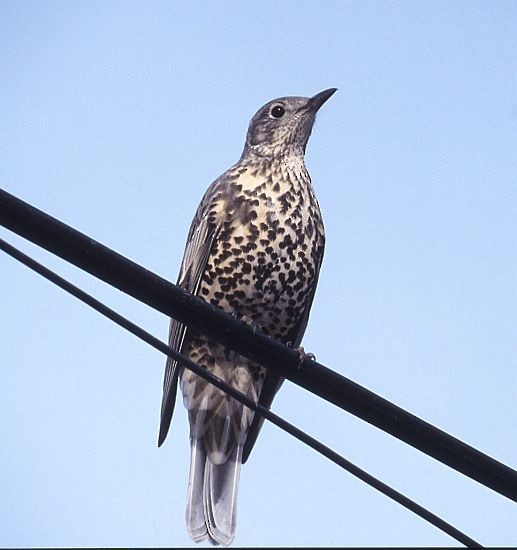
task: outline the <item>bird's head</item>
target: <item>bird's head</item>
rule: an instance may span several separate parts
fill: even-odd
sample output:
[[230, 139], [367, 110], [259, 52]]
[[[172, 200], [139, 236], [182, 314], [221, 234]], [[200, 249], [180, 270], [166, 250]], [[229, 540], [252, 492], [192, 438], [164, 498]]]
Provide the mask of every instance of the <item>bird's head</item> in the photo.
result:
[[303, 156], [315, 119], [316, 114], [320, 108], [335, 92], [337, 88], [332, 88], [321, 92], [312, 97], [285, 97], [276, 99], [265, 104], [253, 117], [250, 122], [243, 155], [256, 155], [262, 157], [275, 157], [287, 155]]

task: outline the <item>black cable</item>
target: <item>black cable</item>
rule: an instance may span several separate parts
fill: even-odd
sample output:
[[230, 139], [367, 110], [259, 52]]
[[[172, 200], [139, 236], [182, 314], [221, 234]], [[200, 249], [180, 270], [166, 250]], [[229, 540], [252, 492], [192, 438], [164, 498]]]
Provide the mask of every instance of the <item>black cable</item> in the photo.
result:
[[232, 397], [315, 450], [361, 480], [411, 511], [469, 548], [483, 548], [480, 544], [434, 514], [399, 492], [372, 476], [317, 440], [264, 407], [253, 401], [243, 394], [212, 374], [204, 368], [191, 361], [155, 337], [63, 278], [1, 239], [0, 240], [0, 249], [74, 296], [106, 317], [163, 353], [175, 359], [184, 366], [212, 384], [224, 391]]
[[155, 309], [206, 335], [288, 379], [309, 391], [364, 420], [512, 500], [517, 502], [517, 471], [512, 469], [341, 375], [310, 359], [300, 362], [299, 354], [219, 309], [194, 296], [67, 225], [0, 189], [0, 224], [48, 250]]

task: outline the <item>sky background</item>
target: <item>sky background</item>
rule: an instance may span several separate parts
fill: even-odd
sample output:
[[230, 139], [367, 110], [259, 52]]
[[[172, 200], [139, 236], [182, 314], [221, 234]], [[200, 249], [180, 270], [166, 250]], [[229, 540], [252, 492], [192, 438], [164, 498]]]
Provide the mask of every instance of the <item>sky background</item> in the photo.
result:
[[[321, 110], [305, 158], [325, 219], [328, 244], [304, 346], [324, 364], [510, 466], [517, 468], [517, 180], [517, 2], [382, 2], [378, 1], [186, 2], [45, 2], [3, 1], [0, 7], [0, 186], [166, 278], [176, 279], [191, 218], [206, 187], [240, 157], [249, 119], [267, 100], [286, 95], [312, 95], [331, 86], [340, 89]], [[156, 448], [164, 357], [6, 255], [0, 254], [0, 373], [0, 546], [190, 546], [184, 524], [189, 452], [186, 413], [179, 403], [166, 445]], [[451, 545], [456, 542], [271, 425], [266, 425], [241, 477], [236, 545]], [[275, 399], [275, 411], [485, 545], [517, 545], [517, 505], [288, 382]], [[0, 235], [165, 340], [168, 319], [0, 227]]]

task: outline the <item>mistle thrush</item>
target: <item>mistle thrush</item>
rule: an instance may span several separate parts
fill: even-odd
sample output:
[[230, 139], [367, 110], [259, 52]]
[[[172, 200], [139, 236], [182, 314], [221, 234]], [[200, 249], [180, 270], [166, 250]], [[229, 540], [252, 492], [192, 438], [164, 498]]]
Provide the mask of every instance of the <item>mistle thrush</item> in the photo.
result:
[[[312, 97], [283, 97], [267, 103], [255, 114], [250, 123], [243, 152], [239, 161], [209, 186], [197, 210], [189, 232], [177, 285], [219, 308], [251, 323], [280, 342], [296, 347], [300, 346], [314, 296], [323, 255], [325, 238], [321, 213], [304, 161], [304, 154], [317, 112], [336, 90], [328, 89]], [[161, 414], [159, 445], [163, 443], [168, 431], [174, 406], [178, 377], [190, 424], [191, 460], [186, 518], [188, 532], [194, 541], [209, 539], [214, 543], [229, 545], [235, 536], [237, 491], [241, 464], [246, 462], [263, 422], [253, 412], [188, 370], [180, 368], [175, 360], [169, 359], [166, 366]], [[172, 319], [168, 344], [254, 400], [269, 408], [284, 379]]]

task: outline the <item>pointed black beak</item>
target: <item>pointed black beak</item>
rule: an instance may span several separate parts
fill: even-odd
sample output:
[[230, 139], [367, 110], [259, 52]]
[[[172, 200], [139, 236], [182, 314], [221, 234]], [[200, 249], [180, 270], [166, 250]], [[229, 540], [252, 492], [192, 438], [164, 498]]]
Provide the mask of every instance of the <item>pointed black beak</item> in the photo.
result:
[[310, 107], [314, 112], [318, 111], [321, 107], [337, 90], [337, 88], [330, 88], [319, 93], [310, 98]]

